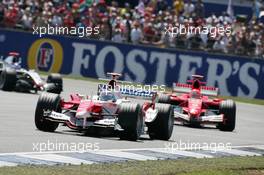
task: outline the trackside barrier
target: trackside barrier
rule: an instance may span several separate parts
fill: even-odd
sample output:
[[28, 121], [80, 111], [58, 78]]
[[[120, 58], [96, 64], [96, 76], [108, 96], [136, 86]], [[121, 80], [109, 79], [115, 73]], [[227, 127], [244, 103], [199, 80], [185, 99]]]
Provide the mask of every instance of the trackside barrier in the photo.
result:
[[214, 86], [219, 87], [220, 95], [229, 96], [239, 96], [264, 99], [264, 60], [245, 58], [233, 56], [210, 54], [202, 52], [186, 51], [181, 51], [173, 49], [165, 49], [143, 46], [138, 46], [127, 44], [123, 44], [93, 40], [62, 36], [47, 36], [39, 37], [31, 33], [21, 32], [3, 29], [0, 29], [0, 56], [5, 55], [11, 51], [16, 51], [21, 52], [23, 67], [45, 72], [57, 72], [68, 75], [98, 78], [107, 78], [106, 72], [118, 72], [123, 74], [123, 80], [149, 84], [166, 85], [171, 87], [174, 82], [178, 82], [183, 83], [190, 79], [192, 74], [200, 74], [205, 76], [204, 80], [207, 81], [207, 86]]

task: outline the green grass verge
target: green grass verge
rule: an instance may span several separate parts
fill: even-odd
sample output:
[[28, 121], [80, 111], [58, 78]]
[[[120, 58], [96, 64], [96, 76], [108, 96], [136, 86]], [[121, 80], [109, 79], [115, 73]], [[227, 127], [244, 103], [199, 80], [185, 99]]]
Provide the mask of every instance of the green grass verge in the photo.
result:
[[[237, 102], [252, 104], [260, 105], [264, 105], [264, 100], [259, 99], [255, 99], [240, 97], [235, 97], [229, 96], [231, 97], [224, 96], [220, 96], [220, 98], [227, 99], [231, 99]], [[103, 81], [93, 78], [83, 77], [67, 75], [63, 75], [63, 78], [66, 78], [78, 80], [82, 80], [96, 83], [101, 82], [101, 83], [105, 81]], [[39, 73], [43, 75], [48, 75], [48, 73], [44, 72]], [[169, 88], [166, 89], [169, 91], [171, 91], [171, 89]], [[135, 85], [137, 84], [135, 83], [131, 83]]]
[[260, 105], [264, 105], [264, 100], [258, 99], [245, 98], [241, 97], [231, 97], [233, 96], [229, 97], [224, 96], [220, 98], [229, 99], [233, 99], [235, 101], [243, 103], [253, 104]]
[[62, 166], [28, 166], [8, 167], [4, 167], [0, 168], [0, 175], [40, 175], [56, 174], [57, 175], [83, 175], [93, 174], [128, 175], [172, 175], [176, 174], [189, 175], [209, 175], [213, 174], [215, 175], [252, 174], [256, 175], [260, 174], [264, 174], [264, 157], [229, 157], [225, 158], [201, 159], [164, 160], [156, 161], [140, 161], [120, 163], [106, 164], [98, 164], [88, 165], [72, 166], [68, 165]]

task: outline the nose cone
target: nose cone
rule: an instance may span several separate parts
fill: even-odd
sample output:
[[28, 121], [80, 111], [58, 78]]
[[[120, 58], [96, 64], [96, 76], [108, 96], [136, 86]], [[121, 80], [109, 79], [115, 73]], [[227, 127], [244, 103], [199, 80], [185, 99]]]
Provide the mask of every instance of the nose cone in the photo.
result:
[[199, 114], [199, 110], [195, 109], [192, 109], [188, 112], [192, 115], [196, 115], [195, 116]]
[[195, 117], [200, 115], [200, 114], [202, 107], [202, 100], [200, 99], [189, 99], [189, 103], [188, 105], [189, 109], [189, 113], [191, 116], [195, 116]]
[[91, 113], [100, 113], [102, 110], [102, 106], [99, 104], [94, 103], [93, 101], [88, 100], [86, 101], [82, 101], [79, 106], [77, 110], [76, 116], [77, 118], [92, 117]]

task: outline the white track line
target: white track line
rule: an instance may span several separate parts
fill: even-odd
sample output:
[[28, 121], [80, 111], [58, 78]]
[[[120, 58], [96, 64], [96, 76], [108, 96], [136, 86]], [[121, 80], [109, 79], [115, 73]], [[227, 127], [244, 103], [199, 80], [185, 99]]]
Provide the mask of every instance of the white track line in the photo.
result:
[[158, 160], [158, 158], [149, 156], [146, 156], [138, 154], [126, 152], [118, 151], [98, 151], [96, 152], [92, 152], [95, 154], [105, 155], [110, 156], [123, 158], [135, 160], [141, 160], [139, 161], [150, 160]]
[[150, 150], [155, 151], [163, 153], [172, 154], [184, 156], [198, 158], [213, 158], [213, 156], [205, 154], [197, 153], [189, 151], [179, 150], [170, 150], [162, 148], [158, 149], [152, 149]]
[[38, 159], [40, 160], [56, 162], [66, 164], [80, 165], [81, 164], [92, 164], [95, 162], [89, 161], [88, 161], [80, 159], [70, 157], [66, 156], [63, 156], [55, 154], [41, 154], [37, 155], [33, 154], [35, 155], [20, 155], [21, 157], [25, 157], [34, 159]]
[[262, 145], [258, 145], [252, 148], [255, 148], [259, 149], [264, 150], [264, 146]]
[[232, 149], [239, 148], [245, 148], [250, 147], [255, 148], [264, 149], [264, 145], [243, 145], [241, 146], [232, 146]]
[[220, 150], [218, 151], [232, 154], [239, 156], [262, 156], [262, 155], [257, 153], [246, 151], [239, 150], [235, 149], [222, 149], [224, 150]]
[[0, 162], [0, 167], [7, 166], [17, 166], [19, 164], [9, 162], [1, 161]]
[[[36, 155], [47, 154], [52, 154], [69, 153], [81, 153], [92, 152], [90, 151], [81, 152], [71, 151], [48, 151], [44, 152], [22, 152], [4, 153], [0, 153], [0, 156], [11, 155], [19, 155], [17, 156], [24, 155], [29, 155], [29, 154], [33, 155], [38, 154]], [[98, 150], [94, 152], [103, 152], [108, 151], [106, 152], [119, 151], [131, 151], [136, 150], [134, 151], [141, 150], [153, 150], [157, 149], [157, 150], [161, 149], [166, 150], [166, 148], [134, 148], [130, 149], [110, 149]], [[239, 148], [247, 147], [251, 147], [255, 148], [264, 149], [264, 145], [245, 145], [243, 146], [232, 146], [232, 149]], [[209, 149], [206, 147], [202, 147], [199, 149]], [[192, 151], [191, 149], [190, 151]], [[94, 153], [93, 151], [92, 153]]]

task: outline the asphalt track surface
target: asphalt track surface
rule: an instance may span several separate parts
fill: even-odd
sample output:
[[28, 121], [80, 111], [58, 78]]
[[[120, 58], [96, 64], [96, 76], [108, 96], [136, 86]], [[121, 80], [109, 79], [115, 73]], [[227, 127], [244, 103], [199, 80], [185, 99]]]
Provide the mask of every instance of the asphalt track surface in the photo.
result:
[[[143, 135], [139, 141], [135, 142], [119, 140], [119, 138], [110, 136], [95, 137], [75, 132], [64, 126], [59, 126], [55, 133], [42, 132], [36, 129], [34, 123], [34, 114], [36, 105], [38, 98], [38, 94], [28, 94], [13, 92], [8, 92], [0, 91], [0, 117], [1, 123], [0, 132], [0, 153], [25, 152], [31, 152], [35, 150], [33, 144], [42, 143], [77, 143], [91, 144], [93, 150], [93, 146], [100, 149], [123, 149], [146, 148], [164, 148], [165, 145], [180, 144], [200, 143], [201, 145], [205, 143], [210, 144], [225, 144], [229, 143], [233, 146], [258, 145], [264, 145], [264, 138], [263, 129], [264, 123], [263, 116], [264, 108], [263, 106], [239, 103], [237, 103], [237, 120], [235, 132], [222, 132], [216, 129], [208, 128], [192, 128], [183, 126], [175, 125], [172, 137], [171, 137], [170, 141], [150, 140], [148, 135]], [[96, 93], [97, 83], [80, 80], [64, 79], [64, 91], [61, 95], [67, 99], [70, 93], [77, 93], [90, 95]]]

